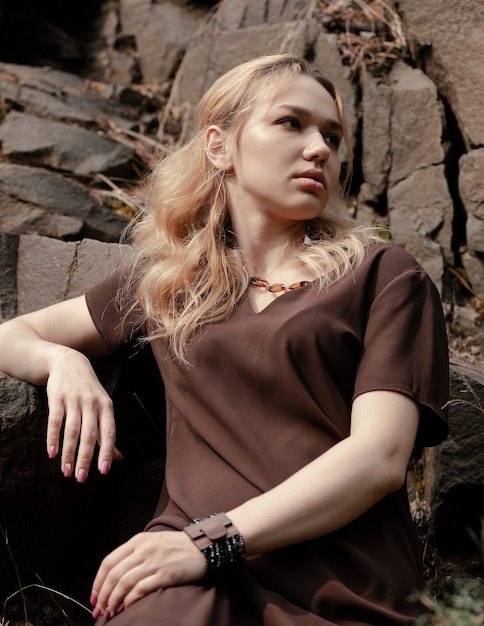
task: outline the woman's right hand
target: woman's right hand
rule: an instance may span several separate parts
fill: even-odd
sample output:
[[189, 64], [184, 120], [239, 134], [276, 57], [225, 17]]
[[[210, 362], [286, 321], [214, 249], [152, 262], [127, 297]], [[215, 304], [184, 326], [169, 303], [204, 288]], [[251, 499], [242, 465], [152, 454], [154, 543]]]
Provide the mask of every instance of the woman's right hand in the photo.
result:
[[47, 433], [47, 451], [50, 458], [55, 458], [61, 449], [61, 469], [65, 477], [75, 476], [78, 482], [83, 483], [87, 477], [95, 451], [96, 445], [99, 444], [98, 469], [103, 475], [108, 473], [113, 460], [122, 460], [122, 455], [115, 447], [116, 430], [112, 403], [111, 399], [99, 381], [88, 358], [76, 350], [63, 346], [54, 346], [50, 362], [50, 371], [47, 382], [47, 391], [49, 411]]
[[65, 476], [75, 475], [79, 482], [85, 482], [97, 442], [100, 447], [98, 459], [98, 467], [101, 473], [107, 473], [113, 460], [121, 460], [122, 456], [115, 446], [115, 425], [111, 400], [99, 381], [89, 359], [106, 355], [110, 352], [95, 326], [83, 295], [15, 318], [0, 325], [0, 370], [14, 377], [39, 385], [47, 385], [49, 410], [47, 434], [47, 451], [51, 458], [56, 457], [62, 448], [61, 468]]

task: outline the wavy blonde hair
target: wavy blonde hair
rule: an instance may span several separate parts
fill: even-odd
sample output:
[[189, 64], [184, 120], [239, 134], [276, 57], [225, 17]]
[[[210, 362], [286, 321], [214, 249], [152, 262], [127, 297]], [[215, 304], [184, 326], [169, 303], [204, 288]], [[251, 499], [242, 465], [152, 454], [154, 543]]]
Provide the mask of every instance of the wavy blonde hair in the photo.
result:
[[[249, 278], [243, 253], [237, 248], [235, 236], [232, 231], [223, 172], [214, 167], [206, 156], [205, 141], [206, 130], [213, 124], [221, 127], [235, 147], [248, 115], [259, 105], [277, 94], [295, 77], [302, 75], [312, 77], [329, 92], [336, 105], [348, 156], [348, 173], [351, 169], [352, 151], [341, 97], [334, 84], [306, 60], [289, 54], [277, 54], [254, 59], [237, 66], [216, 81], [201, 100], [194, 114], [195, 131], [188, 143], [160, 161], [145, 181], [146, 205], [151, 208], [144, 217], [134, 223], [131, 232], [131, 242], [135, 251], [135, 264], [132, 279], [137, 285], [137, 296], [146, 318], [154, 330], [151, 337], [168, 338], [174, 355], [186, 364], [186, 347], [195, 331], [205, 324], [227, 318], [247, 289]], [[307, 243], [297, 252], [298, 259], [315, 269], [320, 277], [321, 288], [325, 288], [360, 264], [369, 243], [378, 238], [375, 232], [325, 210], [319, 217], [307, 223]], [[345, 180], [336, 193], [340, 198]]]

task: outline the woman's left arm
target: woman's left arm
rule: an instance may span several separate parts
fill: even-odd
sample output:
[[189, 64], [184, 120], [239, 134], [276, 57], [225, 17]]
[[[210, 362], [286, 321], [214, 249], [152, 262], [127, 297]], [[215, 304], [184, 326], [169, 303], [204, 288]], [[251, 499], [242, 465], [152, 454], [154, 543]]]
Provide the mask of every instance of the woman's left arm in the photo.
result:
[[[248, 556], [258, 554], [328, 534], [358, 517], [387, 495], [399, 489], [404, 484], [408, 464], [418, 428], [419, 410], [415, 402], [403, 394], [385, 391], [373, 391], [361, 395], [355, 399], [352, 412], [350, 436], [342, 441], [274, 488], [226, 513], [244, 538]], [[94, 582], [92, 600], [95, 618], [106, 611], [106, 616], [113, 615], [121, 605], [127, 606], [156, 589], [193, 582], [202, 578], [205, 572], [205, 559], [185, 532], [139, 533], [109, 555], [103, 562]]]
[[408, 464], [417, 433], [419, 418], [419, 407], [409, 396], [389, 391], [371, 391], [358, 396], [353, 403], [350, 436], [342, 441], [271, 490], [248, 501], [227, 513], [244, 538], [248, 555], [257, 554], [325, 535], [343, 526], [358, 517], [387, 495], [398, 490], [405, 483]]

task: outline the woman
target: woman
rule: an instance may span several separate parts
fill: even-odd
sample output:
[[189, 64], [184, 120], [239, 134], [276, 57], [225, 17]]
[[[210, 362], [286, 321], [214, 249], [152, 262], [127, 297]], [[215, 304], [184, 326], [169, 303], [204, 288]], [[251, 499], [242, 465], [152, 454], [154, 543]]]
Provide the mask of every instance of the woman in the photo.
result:
[[167, 454], [165, 483], [155, 515], [147, 528], [105, 558], [95, 578], [91, 600], [99, 625], [110, 619], [115, 626], [149, 624], [204, 626], [410, 624], [425, 608], [408, 597], [423, 586], [418, 545], [410, 516], [405, 486], [406, 470], [414, 443], [433, 445], [445, 438], [448, 373], [446, 338], [439, 293], [422, 268], [401, 248], [384, 244], [374, 232], [328, 212], [340, 195], [341, 146], [351, 149], [341, 101], [335, 86], [304, 60], [288, 55], [274, 55], [243, 63], [218, 80], [202, 100], [195, 115], [198, 130], [190, 142], [158, 165], [148, 181], [150, 213], [133, 227], [134, 263], [80, 297], [10, 321], [0, 329], [0, 367], [11, 375], [47, 386], [49, 401], [47, 448], [52, 459], [59, 453], [61, 425], [65, 424], [61, 461], [63, 473], [85, 481], [97, 439], [100, 443], [98, 469], [105, 474], [119, 454], [115, 446], [115, 426], [111, 403], [95, 376], [88, 359], [120, 350], [133, 342], [149, 340], [165, 384], [167, 401]]

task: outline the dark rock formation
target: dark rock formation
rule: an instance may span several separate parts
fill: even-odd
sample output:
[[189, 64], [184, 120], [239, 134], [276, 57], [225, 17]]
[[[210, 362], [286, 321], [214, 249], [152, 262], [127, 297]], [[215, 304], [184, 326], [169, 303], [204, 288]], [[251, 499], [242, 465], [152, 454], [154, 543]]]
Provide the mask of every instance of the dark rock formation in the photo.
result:
[[[345, 98], [356, 158], [349, 210], [361, 221], [380, 225], [423, 264], [440, 290], [448, 322], [452, 356], [451, 432], [448, 441], [436, 448], [418, 452], [408, 483], [416, 517], [427, 519], [431, 540], [442, 551], [463, 552], [474, 549], [466, 528], [478, 529], [483, 512], [484, 328], [484, 156], [480, 104], [484, 78], [479, 62], [484, 45], [483, 13], [478, 0], [469, 0], [457, 12], [453, 0], [441, 0], [437, 13], [429, 2], [401, 0], [380, 19], [344, 13], [345, 2], [294, 0], [224, 0], [220, 3], [182, 0], [80, 0], [45, 2], [38, 0], [0, 1], [0, 321], [79, 294], [127, 260], [130, 249], [118, 243], [130, 217], [142, 206], [135, 187], [156, 156], [188, 135], [192, 110], [202, 93], [218, 76], [239, 62], [259, 54], [288, 51], [307, 56], [338, 85]], [[117, 363], [106, 360], [96, 364], [102, 380], [115, 399], [123, 463], [115, 466], [109, 478], [93, 472], [85, 486], [62, 478], [56, 461], [48, 461], [45, 449], [46, 404], [43, 390], [0, 375], [0, 525], [26, 584], [37, 575], [75, 596], [85, 598], [95, 569], [105, 552], [141, 527], [153, 512], [163, 472], [163, 388], [152, 362], [146, 378], [140, 380], [138, 359], [151, 359], [144, 353]], [[18, 586], [6, 544], [0, 546], [0, 598]]]
[[[49, 461], [45, 447], [47, 408], [44, 390], [0, 374], [0, 526], [8, 538], [8, 544], [0, 540], [0, 596], [4, 597], [18, 586], [11, 555], [17, 565], [21, 580], [26, 584], [37, 581], [37, 576], [62, 590], [86, 601], [96, 569], [103, 557], [117, 545], [142, 529], [153, 513], [161, 487], [164, 463], [164, 394], [163, 385], [149, 349], [123, 355], [121, 360], [100, 359], [95, 365], [101, 380], [113, 398], [118, 426], [117, 444], [124, 457], [123, 462], [114, 464], [109, 476], [101, 476], [93, 463], [88, 481], [82, 485], [63, 477], [57, 460]], [[64, 242], [51, 238], [26, 235], [19, 236], [2, 233], [0, 239], [0, 255], [7, 280], [2, 285], [2, 309], [5, 314], [24, 313], [82, 293], [91, 285], [126, 261], [127, 250], [122, 246], [85, 239], [79, 242]]]

